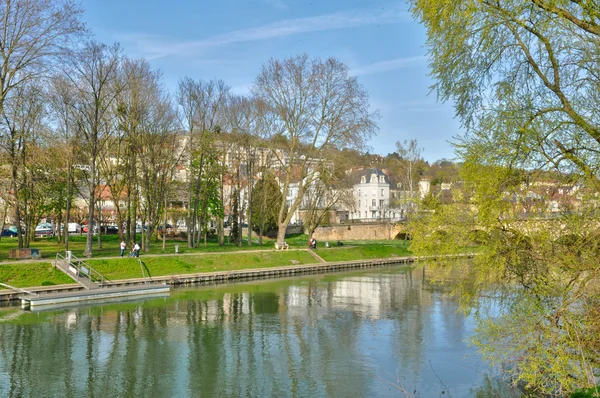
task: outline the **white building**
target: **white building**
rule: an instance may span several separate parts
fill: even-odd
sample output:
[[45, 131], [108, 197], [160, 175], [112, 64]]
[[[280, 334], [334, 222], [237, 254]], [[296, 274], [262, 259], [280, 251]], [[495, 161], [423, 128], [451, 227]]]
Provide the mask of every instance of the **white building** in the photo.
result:
[[367, 221], [380, 219], [393, 220], [399, 220], [401, 217], [401, 211], [390, 207], [390, 181], [387, 175], [382, 171], [376, 168], [370, 168], [355, 172], [352, 176], [354, 184], [353, 187], [355, 200], [355, 204], [354, 208], [348, 210], [348, 219], [353, 220], [362, 220]]

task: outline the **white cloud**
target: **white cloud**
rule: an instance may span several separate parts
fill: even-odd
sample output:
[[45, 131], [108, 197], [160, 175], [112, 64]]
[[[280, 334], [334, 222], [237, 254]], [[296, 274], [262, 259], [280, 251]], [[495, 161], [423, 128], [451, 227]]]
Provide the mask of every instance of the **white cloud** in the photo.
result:
[[367, 65], [351, 69], [349, 73], [356, 76], [375, 74], [412, 66], [425, 64], [427, 56], [414, 56], [412, 57], [404, 57], [382, 61]]
[[396, 8], [384, 10], [357, 10], [345, 11], [311, 17], [282, 20], [258, 27], [232, 31], [224, 34], [218, 35], [195, 41], [171, 42], [155, 35], [136, 34], [132, 35], [123, 35], [119, 38], [129, 46], [135, 47], [140, 53], [149, 58], [157, 58], [169, 55], [191, 55], [208, 48], [229, 44], [271, 39], [312, 32], [358, 27], [376, 24], [386, 24], [409, 20], [409, 16], [406, 11]]

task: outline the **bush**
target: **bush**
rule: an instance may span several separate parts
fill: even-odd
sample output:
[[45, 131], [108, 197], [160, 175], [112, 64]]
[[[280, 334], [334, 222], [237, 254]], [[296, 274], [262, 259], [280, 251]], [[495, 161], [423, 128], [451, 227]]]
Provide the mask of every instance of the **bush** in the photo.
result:
[[571, 394], [571, 398], [595, 398], [600, 397], [600, 386], [597, 386], [599, 387], [581, 390], [577, 390]]

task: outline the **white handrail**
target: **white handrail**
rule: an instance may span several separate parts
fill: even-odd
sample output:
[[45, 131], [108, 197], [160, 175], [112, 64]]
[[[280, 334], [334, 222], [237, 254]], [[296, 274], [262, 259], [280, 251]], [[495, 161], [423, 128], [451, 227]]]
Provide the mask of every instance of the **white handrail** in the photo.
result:
[[0, 283], [0, 286], [6, 287], [12, 290], [14, 290], [21, 293], [24, 293], [32, 295], [39, 296], [39, 294], [32, 292], [6, 284], [2, 283]]
[[58, 261], [59, 257], [60, 258], [66, 261], [68, 265], [73, 267], [76, 269], [77, 273], [76, 272], [77, 281], [80, 282], [80, 277], [83, 276], [88, 282], [89, 280], [88, 287], [89, 289], [92, 283], [94, 283], [94, 276], [98, 280], [100, 286], [104, 285], [105, 277], [99, 272], [93, 268], [88, 264], [84, 261], [78, 258], [71, 253], [68, 259], [57, 252], [56, 256]]

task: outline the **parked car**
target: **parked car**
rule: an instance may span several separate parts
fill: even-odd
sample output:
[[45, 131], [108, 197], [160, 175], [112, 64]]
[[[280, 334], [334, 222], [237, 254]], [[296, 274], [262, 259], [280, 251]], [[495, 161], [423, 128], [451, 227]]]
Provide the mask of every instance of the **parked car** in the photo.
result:
[[118, 226], [114, 225], [110, 226], [103, 226], [102, 229], [104, 234], [118, 234]]
[[16, 226], [9, 226], [11, 227], [4, 228], [1, 233], [1, 236], [4, 237], [15, 237], [18, 235], [18, 231]]
[[51, 223], [41, 223], [36, 226], [35, 231], [35, 236], [45, 237], [50, 236], [54, 236], [54, 229]]
[[[88, 225], [86, 224], [87, 225], [83, 225], [82, 228], [83, 233], [87, 233], [88, 231]], [[93, 225], [93, 232], [94, 234], [97, 233], [98, 229], [95, 223]]]
[[81, 225], [77, 223], [69, 223], [68, 226], [68, 233], [71, 234], [76, 233], [80, 233], [82, 230]]

